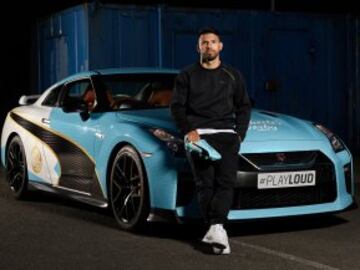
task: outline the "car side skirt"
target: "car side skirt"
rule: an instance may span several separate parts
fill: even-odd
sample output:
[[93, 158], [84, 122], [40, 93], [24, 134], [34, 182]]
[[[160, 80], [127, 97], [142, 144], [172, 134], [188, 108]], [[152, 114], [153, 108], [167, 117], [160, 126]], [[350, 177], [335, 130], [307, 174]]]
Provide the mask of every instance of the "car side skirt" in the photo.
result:
[[46, 184], [37, 182], [29, 181], [28, 186], [30, 190], [39, 190], [52, 193], [81, 202], [87, 204], [97, 207], [103, 208], [107, 208], [108, 207], [108, 203], [107, 201], [98, 199], [93, 197], [89, 194], [82, 192], [61, 187], [56, 187]]

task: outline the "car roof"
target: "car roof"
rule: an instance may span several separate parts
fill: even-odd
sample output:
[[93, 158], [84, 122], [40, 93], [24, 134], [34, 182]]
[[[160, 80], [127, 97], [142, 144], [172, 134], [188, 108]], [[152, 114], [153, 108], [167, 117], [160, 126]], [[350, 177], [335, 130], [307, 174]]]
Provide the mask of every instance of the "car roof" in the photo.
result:
[[98, 74], [105, 75], [125, 74], [138, 74], [149, 73], [154, 74], [152, 73], [161, 74], [175, 74], [179, 73], [179, 70], [175, 69], [159, 68], [153, 68], [139, 67], [133, 68], [117, 68], [105, 69], [101, 69], [94, 71]]
[[[113, 68], [93, 70], [80, 72], [66, 77], [52, 85], [45, 90], [44, 94], [49, 92], [53, 89], [63, 84], [76, 80], [83, 78], [88, 78], [95, 75], [104, 75], [129, 74], [166, 74], [175, 75], [179, 73], [179, 70], [175, 69], [166, 68], [144, 67], [128, 67], [124, 68]], [[45, 98], [43, 97], [38, 99], [39, 103]]]
[[136, 67], [131, 68], [117, 68], [101, 69], [88, 71], [77, 73], [67, 77], [56, 83], [56, 85], [62, 84], [70, 81], [78, 79], [83, 77], [85, 78], [96, 75], [103, 75], [130, 74], [164, 74], [174, 74], [174, 75], [179, 73], [179, 70], [176, 69], [160, 68], [138, 67]]
[[146, 67], [127, 67], [125, 68], [112, 68], [92, 70], [80, 72], [66, 77], [59, 81], [55, 83], [45, 90], [44, 93], [48, 92], [57, 87], [65, 83], [66, 83], [83, 78], [88, 78], [95, 75], [104, 75], [129, 74], [171, 74], [176, 75], [181, 71], [177, 69], [164, 68]]

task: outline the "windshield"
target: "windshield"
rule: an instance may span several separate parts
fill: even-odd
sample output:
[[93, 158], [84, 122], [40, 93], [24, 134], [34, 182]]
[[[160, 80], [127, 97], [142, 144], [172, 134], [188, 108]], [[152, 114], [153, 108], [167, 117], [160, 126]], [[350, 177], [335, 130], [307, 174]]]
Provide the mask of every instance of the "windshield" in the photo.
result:
[[123, 74], [119, 75], [99, 75], [94, 77], [93, 79], [95, 86], [98, 105], [105, 103], [106, 107], [110, 106], [111, 110], [136, 109], [147, 109], [163, 107], [169, 107], [171, 100], [173, 87], [176, 74]]

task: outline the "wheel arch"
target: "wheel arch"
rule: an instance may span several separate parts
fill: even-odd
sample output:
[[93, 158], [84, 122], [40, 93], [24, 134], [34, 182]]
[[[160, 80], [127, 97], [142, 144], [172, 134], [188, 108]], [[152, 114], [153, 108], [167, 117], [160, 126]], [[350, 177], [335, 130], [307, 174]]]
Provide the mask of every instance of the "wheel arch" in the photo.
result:
[[109, 187], [111, 172], [111, 166], [119, 150], [126, 146], [130, 146], [131, 147], [135, 150], [138, 155], [140, 159], [142, 168], [146, 183], [147, 183], [147, 190], [149, 198], [148, 197], [150, 205], [151, 203], [151, 197], [149, 185], [148, 177], [145, 165], [141, 154], [136, 147], [132, 143], [125, 141], [121, 141], [116, 144], [113, 148], [109, 156], [108, 163], [107, 161], [106, 178], [106, 190], [108, 199], [110, 198], [109, 193]]
[[13, 131], [7, 138], [5, 145], [5, 150], [3, 158], [3, 163], [5, 166], [5, 167], [7, 166], [6, 161], [7, 163], [6, 159], [10, 143], [14, 137], [19, 136], [21, 140], [21, 138], [20, 134], [16, 133], [18, 132]]

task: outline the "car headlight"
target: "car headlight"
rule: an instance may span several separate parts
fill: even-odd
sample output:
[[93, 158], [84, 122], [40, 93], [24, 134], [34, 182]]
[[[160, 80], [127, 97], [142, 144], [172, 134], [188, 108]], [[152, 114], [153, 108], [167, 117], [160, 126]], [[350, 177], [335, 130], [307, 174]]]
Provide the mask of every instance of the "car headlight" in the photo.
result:
[[173, 135], [162, 129], [158, 128], [150, 128], [149, 130], [155, 137], [164, 142], [169, 149], [175, 154], [177, 155], [181, 155], [184, 153], [184, 149], [183, 140]]
[[314, 124], [316, 128], [318, 128], [322, 133], [326, 135], [330, 142], [332, 147], [335, 152], [339, 152], [345, 149], [345, 146], [341, 139], [335, 134], [331, 131], [325, 127], [319, 124]]

